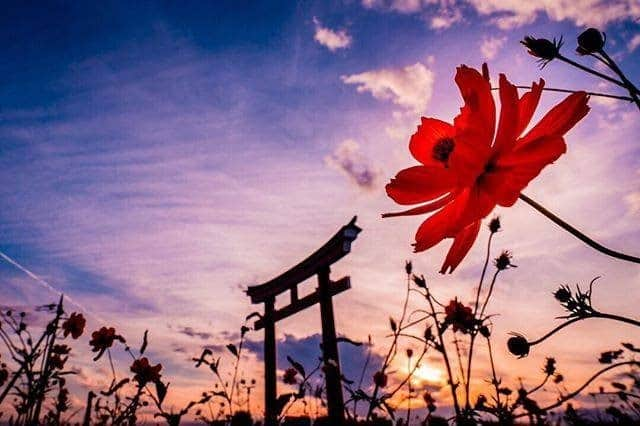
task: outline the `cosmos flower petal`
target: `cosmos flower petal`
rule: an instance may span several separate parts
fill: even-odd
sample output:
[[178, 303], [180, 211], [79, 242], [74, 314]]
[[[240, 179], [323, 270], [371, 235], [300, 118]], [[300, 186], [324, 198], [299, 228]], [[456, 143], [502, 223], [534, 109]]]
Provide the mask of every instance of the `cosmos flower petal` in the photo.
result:
[[450, 170], [442, 167], [434, 166], [429, 167], [425, 166], [415, 166], [400, 171], [386, 186], [386, 191], [389, 197], [399, 204], [407, 205], [421, 203], [433, 200], [452, 190], [455, 182], [455, 177]]
[[484, 178], [483, 184], [491, 194], [497, 204], [508, 207], [514, 204], [525, 187], [541, 172], [543, 168], [557, 160], [566, 150], [566, 145], [562, 137], [556, 136], [546, 136], [518, 145], [514, 151], [498, 160], [495, 171]]
[[390, 217], [405, 216], [423, 214], [432, 212], [447, 205], [450, 202], [456, 197], [456, 193], [452, 192], [443, 197], [431, 202], [414, 208], [399, 212], [386, 213], [381, 216], [384, 218]]
[[433, 154], [435, 145], [441, 140], [454, 137], [454, 127], [450, 124], [440, 120], [432, 118], [427, 118], [423, 117], [416, 133], [411, 137], [409, 147], [410, 151], [416, 160], [425, 165], [436, 165], [443, 167], [443, 163], [439, 162], [435, 159]]
[[446, 206], [423, 222], [419, 228], [416, 234], [414, 246], [414, 251], [418, 252], [426, 250], [434, 246], [446, 238], [453, 238], [463, 229], [475, 221], [485, 217], [496, 205], [492, 198], [475, 188], [468, 188], [463, 191], [451, 202]]
[[585, 92], [578, 92], [570, 95], [552, 109], [522, 138], [521, 143], [537, 139], [543, 136], [550, 135], [555, 135], [562, 136], [587, 114], [590, 108], [587, 105], [588, 97]]
[[440, 270], [440, 274], [452, 273], [465, 257], [473, 245], [479, 232], [481, 221], [478, 220], [465, 228], [455, 236], [454, 241], [448, 252], [445, 260]]
[[533, 115], [538, 105], [545, 83], [544, 79], [540, 79], [538, 83], [532, 83], [532, 90], [524, 94], [518, 103], [518, 123], [516, 135], [517, 136], [521, 135], [530, 122]]
[[476, 70], [463, 65], [458, 67], [455, 79], [465, 103], [461, 110], [460, 114], [454, 119], [454, 125], [456, 129], [456, 135], [469, 132], [477, 136], [476, 144], [488, 147], [492, 144], [495, 125], [495, 105], [491, 91], [490, 83]]
[[518, 130], [519, 104], [517, 88], [507, 80], [504, 74], [500, 74], [499, 79], [499, 92], [501, 107], [499, 123], [495, 141], [493, 147], [494, 156], [503, 151], [510, 149], [519, 135]]

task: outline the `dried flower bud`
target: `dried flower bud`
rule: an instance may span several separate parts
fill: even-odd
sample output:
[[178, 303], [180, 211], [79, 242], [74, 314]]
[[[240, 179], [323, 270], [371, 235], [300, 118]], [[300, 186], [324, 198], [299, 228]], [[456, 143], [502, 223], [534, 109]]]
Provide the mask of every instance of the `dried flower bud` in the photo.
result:
[[586, 55], [598, 52], [604, 47], [606, 39], [606, 35], [595, 28], [589, 28], [579, 35], [577, 39], [578, 45], [576, 50], [578, 54], [582, 55]]
[[479, 328], [479, 332], [482, 336], [486, 338], [490, 337], [491, 333], [488, 327], [487, 326], [483, 326]]
[[405, 266], [405, 270], [408, 276], [412, 274], [412, 265], [411, 261], [406, 261]]
[[549, 62], [559, 56], [559, 51], [563, 43], [561, 36], [557, 42], [555, 37], [553, 41], [546, 39], [537, 39], [531, 36], [527, 36], [520, 42], [528, 49], [528, 53], [540, 59], [540, 62], [543, 68]]
[[391, 317], [389, 319], [390, 327], [393, 332], [396, 332], [397, 330], [397, 324], [395, 320]]
[[499, 216], [495, 216], [497, 217], [492, 218], [489, 224], [489, 228], [491, 233], [495, 233], [499, 231], [501, 228], [501, 224]]
[[571, 291], [564, 287], [560, 287], [557, 291], [553, 293], [555, 298], [560, 302], [562, 303], [566, 303], [570, 300], [572, 296]]
[[388, 379], [387, 375], [383, 372], [381, 371], [377, 371], [373, 376], [373, 380], [375, 385], [381, 388], [382, 388], [386, 387]]
[[423, 275], [419, 276], [413, 275], [413, 280], [416, 285], [421, 288], [425, 289], [427, 288], [426, 281], [426, 280]]
[[530, 348], [530, 344], [524, 336], [520, 335], [514, 335], [508, 339], [507, 343], [508, 349], [512, 354], [520, 358], [525, 357], [529, 354]]
[[494, 264], [498, 270], [504, 270], [508, 268], [509, 267], [514, 267], [516, 266], [511, 263], [512, 256], [511, 252], [504, 250], [499, 257], [495, 259]]
[[544, 370], [543, 368], [544, 373], [550, 376], [554, 374], [556, 370], [556, 360], [552, 357], [547, 357], [545, 363]]

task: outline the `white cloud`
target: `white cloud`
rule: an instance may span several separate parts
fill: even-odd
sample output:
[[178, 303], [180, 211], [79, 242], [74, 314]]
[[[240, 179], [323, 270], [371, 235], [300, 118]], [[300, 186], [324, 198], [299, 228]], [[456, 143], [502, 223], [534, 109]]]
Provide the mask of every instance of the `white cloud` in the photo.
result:
[[315, 25], [315, 32], [314, 39], [320, 44], [326, 47], [332, 52], [340, 49], [349, 47], [352, 42], [352, 37], [343, 29], [337, 31], [326, 27], [323, 27], [320, 21], [314, 17], [313, 21]]
[[628, 43], [627, 45], [629, 52], [631, 52], [635, 50], [639, 45], [640, 47], [640, 34], [636, 34]]
[[340, 171], [349, 177], [358, 187], [369, 190], [376, 188], [379, 180], [382, 174], [380, 168], [373, 166], [367, 158], [361, 153], [359, 144], [354, 139], [346, 139], [328, 156], [324, 158], [326, 164]]
[[430, 27], [437, 30], [441, 29], [445, 29], [450, 27], [456, 23], [460, 22], [463, 18], [461, 10], [457, 8], [453, 7], [442, 7], [435, 15], [431, 17], [430, 21]]
[[640, 213], [640, 191], [635, 191], [637, 192], [632, 192], [626, 195], [624, 199], [628, 206], [628, 213], [634, 215]]
[[480, 50], [484, 59], [489, 60], [494, 59], [499, 51], [505, 43], [508, 37], [485, 37], [482, 41], [480, 46]]
[[552, 20], [556, 21], [569, 20], [579, 26], [590, 26], [603, 27], [612, 22], [628, 19], [633, 16], [637, 16], [640, 11], [640, 4], [635, 0], [538, 0], [531, 1], [511, 0], [466, 0], [482, 15], [490, 15], [494, 23], [501, 29], [509, 29], [521, 26], [535, 21], [540, 13], [544, 13]]
[[381, 69], [340, 77], [345, 84], [355, 84], [359, 93], [370, 92], [376, 99], [390, 100], [395, 104], [418, 114], [423, 114], [432, 95], [434, 80], [434, 73], [423, 64], [419, 62], [402, 68]]
[[[431, 27], [435, 29], [447, 28], [463, 19], [464, 6], [471, 6], [481, 15], [488, 17], [491, 23], [504, 30], [516, 28], [534, 22], [541, 14], [545, 14], [550, 20], [557, 21], [569, 20], [578, 26], [592, 26], [604, 28], [612, 22], [630, 19], [640, 14], [640, 3], [636, 0], [533, 0], [527, 1], [515, 0], [362, 0], [363, 7], [406, 13], [424, 13]], [[437, 12], [432, 11], [437, 8]]]

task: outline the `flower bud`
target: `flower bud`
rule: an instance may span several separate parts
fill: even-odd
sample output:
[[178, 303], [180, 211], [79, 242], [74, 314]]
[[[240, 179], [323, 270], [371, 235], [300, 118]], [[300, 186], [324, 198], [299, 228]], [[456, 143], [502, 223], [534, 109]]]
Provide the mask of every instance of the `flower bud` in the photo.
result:
[[422, 274], [420, 277], [413, 275], [413, 280], [416, 285], [421, 288], [425, 289], [427, 288], [426, 281], [426, 280]]
[[412, 271], [412, 262], [410, 261], [406, 261], [405, 266], [405, 270], [407, 274], [407, 275], [411, 275]]
[[501, 225], [499, 216], [495, 216], [497, 217], [492, 218], [489, 224], [489, 228], [491, 233], [495, 233], [499, 231], [501, 229]]
[[513, 337], [509, 338], [507, 342], [508, 350], [514, 355], [520, 358], [525, 357], [529, 354], [530, 349], [530, 345], [524, 336], [520, 335], [514, 335]]
[[555, 298], [561, 303], [566, 303], [571, 299], [572, 295], [570, 291], [566, 288], [564, 287], [560, 287], [557, 291], [553, 293]]
[[578, 54], [582, 55], [586, 55], [598, 52], [603, 48], [605, 44], [606, 38], [605, 34], [601, 32], [595, 28], [589, 28], [579, 35], [577, 39], [578, 45], [576, 50]]
[[381, 371], [377, 371], [373, 376], [373, 380], [375, 385], [381, 388], [384, 388], [387, 384], [387, 379], [388, 381], [387, 375], [383, 372]]

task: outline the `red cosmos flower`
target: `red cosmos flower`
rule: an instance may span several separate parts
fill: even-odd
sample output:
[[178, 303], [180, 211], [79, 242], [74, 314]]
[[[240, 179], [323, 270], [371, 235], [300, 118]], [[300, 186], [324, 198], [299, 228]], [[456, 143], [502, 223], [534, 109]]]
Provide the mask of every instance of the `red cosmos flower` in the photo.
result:
[[474, 318], [471, 308], [465, 306], [456, 299], [453, 299], [445, 308], [445, 321], [453, 325], [453, 332], [461, 331], [466, 334], [473, 326]]
[[151, 366], [148, 359], [145, 357], [143, 357], [134, 361], [130, 368], [131, 372], [135, 373], [134, 379], [138, 382], [140, 386], [144, 386], [147, 382], [155, 382], [159, 380], [161, 376], [159, 373], [162, 368], [162, 364], [158, 364], [154, 366]]
[[71, 334], [72, 338], [75, 339], [79, 338], [82, 334], [86, 325], [86, 321], [83, 315], [78, 313], [73, 312], [68, 319], [64, 321], [62, 325], [63, 332], [64, 338]]
[[501, 74], [499, 79], [500, 115], [496, 131], [496, 110], [489, 82], [477, 70], [464, 66], [458, 67], [455, 79], [465, 103], [452, 125], [434, 118], [424, 118], [416, 133], [411, 138], [409, 146], [411, 154], [422, 164], [400, 171], [386, 187], [387, 194], [397, 203], [405, 205], [426, 203], [403, 212], [383, 214], [383, 217], [422, 214], [437, 211], [420, 226], [415, 237], [415, 252], [427, 250], [447, 238], [454, 238], [453, 243], [441, 268], [440, 273], [453, 272], [471, 248], [479, 232], [481, 219], [487, 216], [496, 206], [512, 206], [528, 183], [540, 173], [543, 168], [557, 159], [567, 150], [563, 137], [589, 110], [585, 92], [573, 93], [549, 111], [532, 129], [522, 136], [532, 117], [539, 101], [544, 84], [542, 79], [520, 98], [516, 88]]

